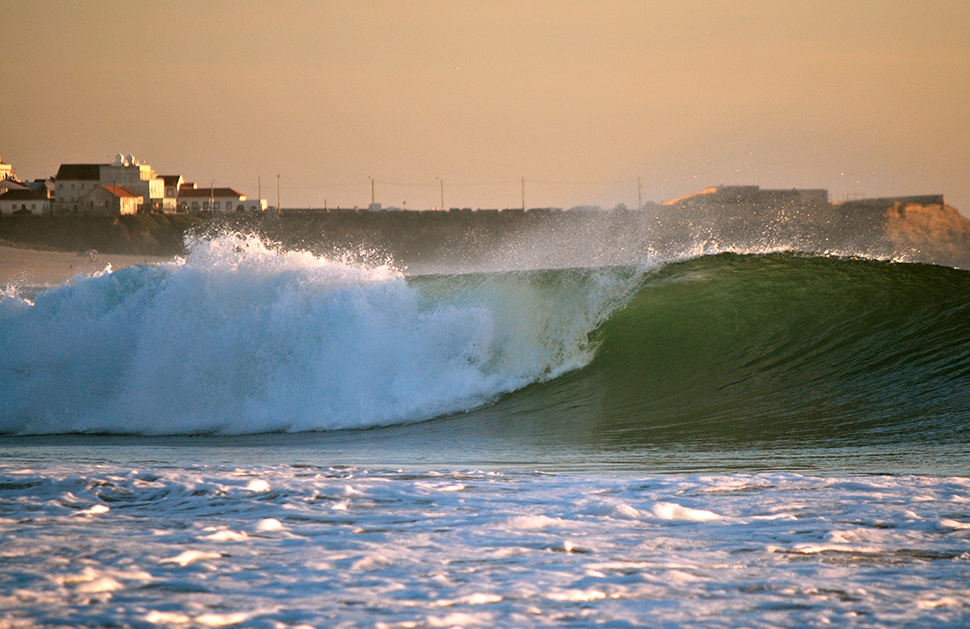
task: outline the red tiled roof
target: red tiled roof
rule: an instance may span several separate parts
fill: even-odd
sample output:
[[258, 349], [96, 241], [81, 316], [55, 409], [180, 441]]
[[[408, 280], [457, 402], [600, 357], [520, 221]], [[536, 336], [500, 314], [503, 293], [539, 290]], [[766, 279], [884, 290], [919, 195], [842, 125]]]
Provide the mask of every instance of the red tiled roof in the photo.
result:
[[139, 198], [142, 196], [135, 193], [123, 186], [102, 186], [104, 189], [118, 197], [122, 198], [127, 197]]

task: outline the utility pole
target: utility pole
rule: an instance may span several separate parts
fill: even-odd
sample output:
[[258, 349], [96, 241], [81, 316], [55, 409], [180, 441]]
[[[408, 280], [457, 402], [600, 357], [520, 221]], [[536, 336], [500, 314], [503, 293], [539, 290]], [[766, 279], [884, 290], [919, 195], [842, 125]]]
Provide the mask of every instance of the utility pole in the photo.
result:
[[525, 201], [525, 182], [524, 175], [521, 179], [521, 193], [522, 205], [522, 209], [524, 212], [526, 208]]
[[261, 199], [261, 177], [258, 176], [258, 193], [257, 200], [260, 201]]
[[440, 178], [435, 178], [439, 180], [440, 188], [440, 203], [439, 210], [443, 211], [445, 208], [444, 209], [443, 196], [443, 180]]
[[281, 208], [280, 205], [280, 176], [278, 173], [277, 178], [277, 202], [276, 209], [277, 213], [279, 213]]
[[210, 200], [209, 209], [210, 211], [214, 211], [214, 180], [210, 180]]
[[375, 206], [375, 187], [374, 178], [370, 176], [371, 182], [371, 206]]

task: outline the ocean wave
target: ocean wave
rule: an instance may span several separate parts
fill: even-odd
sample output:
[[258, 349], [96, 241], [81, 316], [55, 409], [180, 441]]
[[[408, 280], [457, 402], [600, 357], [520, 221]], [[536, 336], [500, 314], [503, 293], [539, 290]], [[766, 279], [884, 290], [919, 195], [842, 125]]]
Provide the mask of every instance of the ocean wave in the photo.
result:
[[586, 368], [507, 396], [483, 421], [502, 422], [502, 416], [529, 417], [533, 433], [552, 432], [541, 419], [555, 406], [557, 430], [608, 448], [631, 448], [667, 442], [716, 441], [753, 444], [762, 441], [828, 444], [923, 441], [967, 443], [970, 430], [970, 272], [928, 265], [780, 253], [764, 255], [718, 254], [671, 264], [645, 275], [636, 296], [590, 335], [598, 351]]
[[79, 432], [141, 434], [251, 433], [356, 428], [420, 420], [479, 407], [499, 395], [586, 364], [592, 356], [588, 336], [616, 306], [631, 296], [639, 276], [635, 270], [595, 269], [569, 272], [408, 278], [388, 266], [365, 266], [304, 253], [274, 251], [257, 237], [236, 234], [194, 241], [188, 258], [153, 266], [137, 266], [84, 279], [37, 294], [33, 302], [8, 296], [0, 303], [0, 377], [6, 383], [0, 396], [0, 433], [25, 434]]
[[406, 276], [388, 265], [368, 265], [272, 248], [255, 236], [235, 234], [194, 241], [185, 260], [103, 273], [39, 293], [32, 302], [7, 293], [0, 301], [0, 433], [233, 434], [338, 430], [421, 421], [479, 409], [480, 422], [517, 423], [568, 439], [590, 439], [619, 446], [668, 439], [893, 439], [903, 433], [927, 438], [966, 441], [970, 410], [970, 272], [942, 267], [794, 253], [712, 253], [656, 265]]

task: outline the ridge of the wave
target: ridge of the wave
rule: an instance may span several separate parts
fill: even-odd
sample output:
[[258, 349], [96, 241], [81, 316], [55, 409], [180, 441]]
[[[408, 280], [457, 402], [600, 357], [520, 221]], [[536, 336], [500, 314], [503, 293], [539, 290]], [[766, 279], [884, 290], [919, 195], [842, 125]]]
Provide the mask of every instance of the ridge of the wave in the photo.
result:
[[925, 439], [967, 441], [970, 437], [970, 281], [970, 272], [936, 266], [793, 254], [743, 255], [727, 253], [675, 262], [647, 275], [636, 296], [592, 334], [597, 354], [586, 368], [507, 396], [489, 415], [499, 424], [508, 416], [538, 432], [558, 432], [622, 447], [673, 440], [716, 439], [732, 440], [785, 439], [840, 444], [850, 440]]

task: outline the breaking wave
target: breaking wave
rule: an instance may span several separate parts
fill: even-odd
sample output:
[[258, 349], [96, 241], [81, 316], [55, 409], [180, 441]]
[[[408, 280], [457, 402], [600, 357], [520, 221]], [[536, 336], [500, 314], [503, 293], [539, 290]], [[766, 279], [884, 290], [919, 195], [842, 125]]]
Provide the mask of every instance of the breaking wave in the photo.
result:
[[486, 407], [481, 418], [537, 422], [570, 440], [596, 426], [595, 439], [616, 444], [717, 434], [746, 438], [815, 438], [851, 434], [868, 439], [908, 437], [967, 440], [970, 410], [970, 272], [936, 266], [788, 253], [703, 255], [661, 265], [407, 276], [388, 266], [369, 266], [297, 252], [277, 252], [253, 236], [228, 235], [194, 242], [187, 258], [156, 266], [138, 266], [81, 279], [26, 299], [7, 292], [0, 304], [0, 433], [234, 434], [335, 430], [420, 421]]

